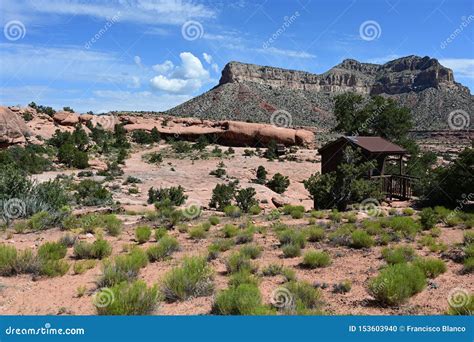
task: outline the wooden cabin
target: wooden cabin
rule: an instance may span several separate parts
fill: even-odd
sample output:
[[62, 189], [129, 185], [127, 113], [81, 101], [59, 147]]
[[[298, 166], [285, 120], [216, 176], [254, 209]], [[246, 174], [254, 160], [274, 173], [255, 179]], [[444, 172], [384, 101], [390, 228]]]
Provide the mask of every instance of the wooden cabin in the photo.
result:
[[[346, 147], [350, 146], [361, 151], [362, 155], [368, 160], [374, 160], [376, 165], [374, 169], [370, 170], [367, 176], [370, 179], [380, 179], [382, 193], [383, 192], [390, 198], [408, 199], [412, 197], [412, 185], [414, 178], [404, 174], [403, 166], [404, 164], [403, 158], [408, 152], [403, 148], [381, 137], [363, 136], [343, 136], [329, 143], [322, 147], [318, 150], [321, 156], [321, 170], [322, 174], [336, 171], [343, 158], [343, 154]], [[398, 165], [396, 174], [386, 174], [386, 168], [387, 162], [395, 161]]]

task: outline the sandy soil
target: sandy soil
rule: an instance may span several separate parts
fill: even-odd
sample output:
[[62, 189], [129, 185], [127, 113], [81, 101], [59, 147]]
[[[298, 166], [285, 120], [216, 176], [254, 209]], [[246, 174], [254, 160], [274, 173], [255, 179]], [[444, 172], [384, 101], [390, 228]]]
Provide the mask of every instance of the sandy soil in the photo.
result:
[[[334, 314], [443, 314], [448, 306], [447, 297], [452, 289], [458, 287], [474, 291], [474, 275], [460, 274], [461, 265], [447, 260], [448, 271], [437, 278], [420, 293], [401, 306], [388, 308], [377, 305], [367, 291], [367, 283], [385, 263], [381, 257], [381, 247], [357, 250], [346, 247], [335, 247], [326, 242], [308, 243], [305, 250], [314, 249], [327, 251], [332, 256], [332, 264], [325, 268], [309, 270], [299, 267], [303, 257], [283, 258], [275, 235], [269, 228], [265, 234], [255, 234], [254, 242], [263, 247], [263, 254], [256, 261], [260, 269], [271, 263], [276, 263], [291, 267], [296, 271], [297, 278], [315, 284], [328, 284], [323, 290], [324, 310]], [[86, 315], [96, 313], [91, 297], [97, 289], [96, 281], [101, 273], [101, 262], [96, 267], [80, 275], [73, 275], [72, 267], [66, 275], [61, 277], [32, 279], [31, 275], [0, 277], [0, 314], [19, 314], [23, 315], [58, 314]], [[141, 193], [134, 195], [128, 194], [128, 186], [121, 186], [121, 190], [114, 192], [114, 199], [119, 201], [128, 209], [140, 210], [151, 209], [146, 203], [148, 188], [182, 185], [189, 197], [188, 202], [197, 202], [206, 207], [215, 184], [224, 181], [208, 174], [212, 170], [216, 169], [219, 159], [200, 160], [166, 159], [158, 166], [148, 164], [142, 160], [142, 154], [165, 148], [159, 146], [148, 150], [135, 153], [127, 160], [123, 177], [114, 183], [121, 184], [127, 176], [139, 177], [144, 183], [136, 184]], [[320, 165], [313, 162], [317, 153], [313, 150], [298, 150], [298, 162], [270, 162], [263, 158], [243, 156], [243, 149], [236, 148], [235, 156], [224, 160], [228, 176], [239, 179], [241, 187], [252, 186], [257, 190], [257, 198], [268, 202], [261, 205], [269, 212], [272, 197], [278, 197], [294, 204], [302, 204], [309, 209], [312, 203], [301, 182], [320, 169]], [[220, 224], [211, 228], [206, 239], [196, 241], [189, 239], [188, 234], [174, 230], [169, 233], [178, 239], [181, 249], [170, 260], [152, 263], [140, 271], [139, 278], [150, 284], [159, 283], [164, 274], [174, 266], [178, 265], [185, 255], [204, 255], [212, 241], [219, 236], [219, 230], [227, 223], [242, 224], [247, 218], [222, 218]], [[160, 303], [154, 313], [162, 315], [182, 315], [209, 314], [212, 307], [213, 295], [175, 303]], [[0, 243], [13, 244], [18, 249], [35, 248], [47, 241], [56, 241], [66, 233], [55, 228], [42, 232], [20, 234], [0, 233]], [[268, 179], [277, 171], [290, 177], [291, 185], [282, 197], [264, 186], [250, 183], [255, 176], [254, 169], [263, 164], [269, 172]], [[126, 224], [120, 237], [104, 237], [113, 245], [113, 255], [124, 253], [123, 245], [134, 244], [134, 228], [142, 216], [120, 215]], [[225, 273], [225, 259], [231, 252], [241, 247], [237, 246], [210, 262], [215, 271], [216, 290], [227, 288], [228, 277]], [[262, 277], [260, 287], [265, 303], [270, 303], [271, 292], [283, 282], [283, 277]], [[463, 233], [462, 229], [440, 226], [442, 233], [439, 239], [449, 245], [462, 242]], [[351, 280], [352, 288], [349, 293], [337, 294], [332, 292], [332, 285], [347, 279]], [[293, 219], [282, 215], [283, 222], [295, 227], [308, 226], [309, 215], [301, 219]], [[267, 226], [271, 224], [263, 213], [252, 218], [257, 226]], [[420, 256], [441, 257], [412, 242]], [[41, 181], [55, 177], [59, 172], [49, 172], [36, 177]], [[189, 224], [197, 225], [215, 212], [205, 211], [202, 217]], [[81, 297], [76, 294], [79, 286], [87, 286], [87, 293]], [[71, 264], [75, 262], [70, 247], [66, 258]], [[404, 207], [409, 203], [393, 202], [394, 207]], [[81, 234], [79, 238], [93, 241], [94, 237]], [[155, 242], [153, 239], [140, 246], [144, 249]]]

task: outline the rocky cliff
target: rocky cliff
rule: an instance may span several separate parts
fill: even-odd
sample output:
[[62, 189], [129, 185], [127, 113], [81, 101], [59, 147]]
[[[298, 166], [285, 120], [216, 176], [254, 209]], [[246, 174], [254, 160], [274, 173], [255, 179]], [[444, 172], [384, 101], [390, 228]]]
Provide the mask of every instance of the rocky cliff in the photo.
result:
[[472, 114], [473, 98], [468, 89], [455, 81], [452, 70], [443, 66], [435, 59], [427, 57], [408, 56], [391, 61], [382, 65], [363, 63], [348, 58], [323, 74], [313, 74], [308, 72], [233, 62], [228, 63], [224, 68], [218, 85], [206, 93], [168, 111], [168, 114], [180, 116], [193, 116], [216, 119], [230, 119], [244, 121], [269, 122], [271, 115], [278, 110], [290, 112], [292, 125], [311, 125], [329, 129], [334, 124], [333, 111], [333, 97], [338, 94], [349, 91], [360, 93], [366, 96], [379, 95], [395, 98], [401, 104], [410, 107], [417, 129], [434, 129], [447, 128], [447, 115], [454, 110], [462, 110]]

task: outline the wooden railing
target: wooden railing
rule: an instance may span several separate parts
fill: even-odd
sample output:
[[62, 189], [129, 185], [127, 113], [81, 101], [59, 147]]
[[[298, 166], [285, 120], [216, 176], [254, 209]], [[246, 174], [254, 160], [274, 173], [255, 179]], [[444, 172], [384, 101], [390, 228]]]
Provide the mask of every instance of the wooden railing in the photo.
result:
[[387, 197], [392, 198], [405, 199], [409, 199], [413, 197], [413, 185], [417, 178], [405, 175], [385, 175], [381, 176], [374, 176], [370, 179], [380, 180], [381, 190]]

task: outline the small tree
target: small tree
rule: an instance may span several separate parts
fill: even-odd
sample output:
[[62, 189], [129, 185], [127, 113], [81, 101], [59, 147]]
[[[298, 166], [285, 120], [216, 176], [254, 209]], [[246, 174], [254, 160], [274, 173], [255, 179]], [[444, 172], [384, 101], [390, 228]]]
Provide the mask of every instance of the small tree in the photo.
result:
[[158, 143], [161, 139], [160, 133], [159, 132], [156, 127], [153, 127], [151, 131], [150, 132], [150, 136], [152, 141], [156, 143]]
[[275, 141], [276, 140], [272, 140], [268, 143], [267, 148], [264, 154], [264, 157], [270, 160], [272, 160], [278, 158], [277, 149], [277, 145]]
[[267, 182], [267, 186], [274, 191], [279, 194], [281, 194], [286, 191], [286, 190], [290, 184], [289, 178], [288, 176], [284, 176], [280, 173], [276, 173], [272, 178], [271, 180]]
[[235, 197], [235, 199], [239, 208], [244, 212], [249, 212], [250, 208], [258, 203], [256, 199], [254, 198], [256, 194], [256, 192], [254, 188], [250, 187], [248, 188], [242, 189], [238, 191]]
[[266, 170], [264, 166], [260, 165], [257, 169], [256, 174], [256, 183], [261, 184], [265, 184], [266, 182], [267, 171]]
[[222, 211], [226, 207], [230, 205], [235, 192], [235, 186], [233, 182], [229, 184], [217, 184], [213, 190], [211, 200], [209, 204], [210, 208], [215, 208]]
[[183, 205], [188, 196], [184, 195], [184, 189], [181, 185], [177, 187], [163, 188], [158, 189], [150, 188], [148, 192], [148, 203], [162, 202], [168, 199], [172, 205], [177, 206]]
[[74, 111], [71, 107], [65, 106], [67, 107], [63, 107], [63, 111], [65, 111], [69, 112], [74, 113]]

